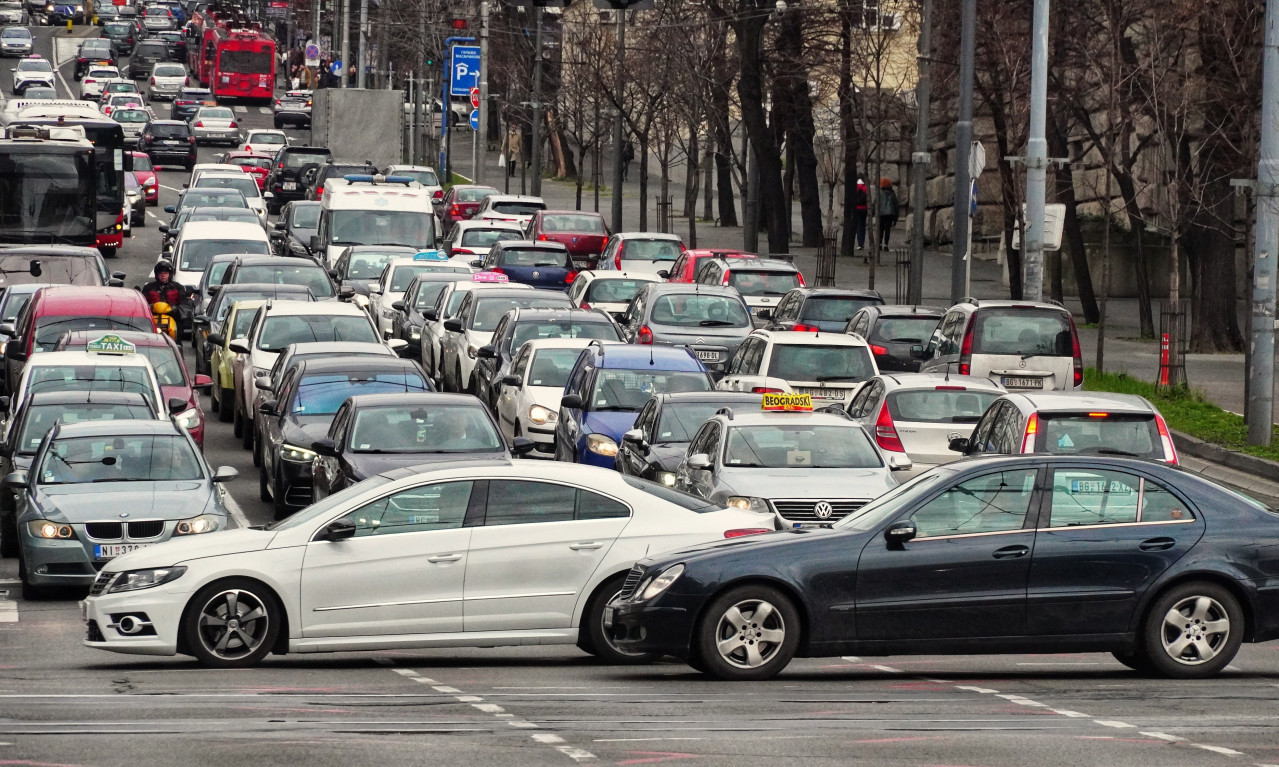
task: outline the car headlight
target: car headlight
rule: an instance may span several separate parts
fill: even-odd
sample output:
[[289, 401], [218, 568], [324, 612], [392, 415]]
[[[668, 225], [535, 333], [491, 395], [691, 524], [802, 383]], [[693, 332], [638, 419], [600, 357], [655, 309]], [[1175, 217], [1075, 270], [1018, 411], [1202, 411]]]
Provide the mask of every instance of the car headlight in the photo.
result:
[[674, 472], [662, 471], [657, 473], [657, 480], [663, 485], [667, 487], [674, 487], [676, 482], [676, 475]]
[[538, 424], [555, 423], [558, 418], [558, 413], [540, 405], [532, 405], [529, 410], [529, 418], [531, 422]]
[[394, 309], [382, 309], [380, 313], [383, 318], [389, 320], [395, 318], [396, 313]]
[[667, 569], [655, 577], [648, 580], [645, 584], [641, 584], [642, 588], [637, 590], [640, 602], [650, 600], [658, 596], [670, 587], [682, 574], [685, 568], [683, 564], [678, 564]]
[[75, 537], [74, 531], [70, 525], [46, 520], [34, 520], [27, 523], [29, 532], [36, 537], [46, 539], [70, 539]]
[[266, 376], [270, 374], [271, 370], [268, 368], [262, 368], [254, 366], [253, 369], [253, 379], [255, 380], [259, 377]]
[[314, 451], [285, 443], [281, 447], [281, 459], [288, 461], [302, 463], [309, 463], [318, 456]]
[[189, 535], [200, 534], [214, 531], [219, 529], [220, 517], [210, 514], [206, 514], [195, 517], [179, 521], [176, 526], [173, 535]]
[[139, 590], [155, 587], [175, 580], [185, 573], [187, 568], [183, 566], [172, 566], [163, 568], [155, 568], [129, 571], [119, 574], [111, 583], [106, 593], [115, 593]]
[[618, 445], [613, 439], [605, 435], [597, 434], [587, 434], [587, 448], [592, 452], [607, 457], [616, 457], [618, 450]]
[[733, 508], [754, 511], [760, 513], [771, 513], [771, 510], [766, 500], [762, 498], [742, 496], [729, 496], [727, 499], [727, 506]]
[[75, 12], [80, 13], [84, 12], [84, 6], [82, 5], [78, 5], [76, 6], [75, 7]]
[[51, 14], [54, 10], [54, 5], [50, 4], [46, 6], [46, 12]]
[[152, 186], [156, 186], [157, 182], [156, 177], [152, 177], [143, 182], [143, 187]]
[[421, 328], [410, 328], [409, 335], [411, 340], [420, 340], [421, 334]]
[[199, 423], [199, 411], [194, 408], [189, 408], [176, 416], [175, 421], [181, 427], [188, 430], [195, 428]]

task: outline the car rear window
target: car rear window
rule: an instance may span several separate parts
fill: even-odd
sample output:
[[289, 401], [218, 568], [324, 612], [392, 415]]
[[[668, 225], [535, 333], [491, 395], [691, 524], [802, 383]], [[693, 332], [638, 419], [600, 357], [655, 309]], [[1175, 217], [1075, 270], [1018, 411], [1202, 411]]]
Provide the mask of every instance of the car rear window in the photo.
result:
[[545, 209], [545, 205], [540, 203], [507, 201], [494, 203], [491, 210], [499, 213], [522, 216], [525, 215], [532, 215], [541, 210]]
[[[142, 57], [154, 57], [165, 58], [168, 54], [168, 46], [163, 43], [144, 43], [139, 43], [131, 57], [135, 59]], [[202, 93], [196, 93], [195, 96], [202, 96], [209, 93], [207, 90]]]
[[1063, 311], [1044, 308], [1020, 308], [1011, 307], [983, 310], [978, 312], [975, 320], [973, 353], [1005, 355], [1056, 356], [1073, 356], [1073, 347], [1069, 316]]
[[558, 215], [544, 216], [541, 226], [542, 231], [548, 233], [563, 232], [603, 234], [605, 230], [602, 219], [596, 216], [572, 214]]
[[103, 28], [105, 33], [111, 35], [128, 35], [133, 28], [131, 24], [118, 22], [106, 23]]
[[180, 65], [174, 64], [156, 65], [153, 71], [153, 76], [160, 77], [185, 77], [186, 73], [185, 68]]
[[682, 254], [682, 248], [679, 242], [668, 240], [652, 240], [634, 239], [623, 242], [621, 255], [623, 260], [630, 259], [635, 259], [661, 261], [674, 261]]
[[992, 402], [1000, 396], [999, 392], [972, 391], [959, 387], [940, 386], [934, 389], [892, 391], [886, 399], [893, 420], [920, 423], [976, 423]]
[[1088, 453], [1132, 456], [1150, 459], [1161, 459], [1165, 458], [1154, 414], [1041, 413], [1035, 451], [1056, 454]]
[[[333, 296], [333, 288], [326, 272], [317, 265], [263, 265], [244, 266], [236, 274], [236, 281], [244, 283], [259, 283], [301, 285], [307, 287], [316, 298], [327, 298]], [[361, 339], [308, 339], [300, 341], [323, 340], [365, 340]]]
[[938, 323], [938, 317], [882, 317], [871, 330], [869, 340], [888, 342], [923, 344], [930, 338]]
[[498, 264], [502, 266], [553, 267], [571, 268], [573, 264], [570, 255], [565, 251], [560, 251], [537, 249], [503, 249], [498, 259]]
[[806, 380], [824, 382], [853, 382], [866, 380], [877, 373], [867, 346], [805, 344], [775, 344], [772, 349], [768, 375], [786, 380]]
[[496, 193], [494, 189], [463, 189], [456, 192], [456, 200], [460, 202], [479, 202]]
[[841, 322], [846, 324], [856, 312], [867, 306], [883, 304], [880, 300], [869, 297], [823, 296], [812, 296], [805, 301], [802, 307], [799, 319], [804, 321], [819, 322]]
[[781, 271], [758, 271], [731, 269], [729, 279], [729, 284], [734, 287], [744, 296], [780, 296], [799, 285], [798, 273]]
[[188, 126], [184, 124], [152, 124], [148, 131], [151, 134], [156, 138], [164, 139], [169, 138], [185, 138], [191, 134]]
[[290, 151], [285, 153], [284, 160], [284, 165], [285, 169], [298, 169], [309, 164], [322, 164], [331, 156], [325, 152], [296, 152]]
[[582, 300], [587, 303], [629, 303], [634, 297], [649, 282], [641, 280], [619, 279], [597, 279], [590, 283]]
[[655, 324], [679, 327], [747, 327], [750, 323], [749, 314], [738, 298], [721, 295], [701, 295], [692, 292], [685, 294], [660, 295], [653, 300], [650, 320]]
[[567, 320], [563, 322], [530, 322], [517, 324], [512, 336], [512, 340], [509, 349], [519, 349], [525, 342], [536, 339], [567, 338], [599, 339], [615, 341], [621, 340], [614, 325], [610, 322], [585, 322]]
[[459, 246], [464, 247], [490, 247], [497, 242], [523, 239], [523, 234], [518, 231], [507, 229], [468, 229], [463, 232]]
[[238, 239], [218, 240], [192, 239], [183, 243], [178, 265], [179, 271], [203, 271], [215, 255], [247, 253], [251, 254], [270, 255], [269, 244], [259, 240], [242, 240]]

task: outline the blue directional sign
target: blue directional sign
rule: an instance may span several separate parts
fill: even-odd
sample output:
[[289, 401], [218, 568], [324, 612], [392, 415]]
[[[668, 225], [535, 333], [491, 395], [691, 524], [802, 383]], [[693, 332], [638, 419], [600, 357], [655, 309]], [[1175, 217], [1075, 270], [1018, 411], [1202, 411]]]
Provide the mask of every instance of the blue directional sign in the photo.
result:
[[475, 109], [471, 111], [469, 118], [470, 118], [470, 125], [473, 130], [479, 130], [479, 125], [480, 121], [478, 109]]
[[463, 46], [459, 45], [452, 48], [452, 56], [450, 70], [450, 96], [468, 96], [472, 88], [477, 87], [480, 72], [481, 56], [481, 48], [477, 46]]
[[343, 63], [341, 59], [333, 61], [330, 68], [332, 75], [340, 75], [342, 71]]

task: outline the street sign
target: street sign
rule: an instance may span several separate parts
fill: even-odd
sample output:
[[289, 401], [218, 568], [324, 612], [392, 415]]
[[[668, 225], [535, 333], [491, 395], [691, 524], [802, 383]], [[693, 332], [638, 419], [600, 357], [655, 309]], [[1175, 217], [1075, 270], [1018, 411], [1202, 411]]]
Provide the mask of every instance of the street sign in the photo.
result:
[[[1044, 251], [1060, 251], [1062, 243], [1066, 211], [1066, 205], [1058, 204], [1045, 204], [1044, 236], [1043, 247]], [[1014, 227], [1012, 248], [1021, 249], [1021, 240], [1019, 228]], [[1023, 204], [1023, 218], [1025, 215], [1027, 206]]]
[[986, 166], [986, 151], [983, 144], [978, 141], [973, 141], [969, 165], [971, 179], [978, 179]]
[[305, 54], [305, 65], [308, 67], [314, 67], [319, 65], [320, 49], [318, 45], [311, 43], [306, 46], [304, 54]]
[[472, 89], [477, 87], [480, 72], [481, 50], [480, 46], [466, 46], [459, 45], [453, 46], [450, 70], [450, 96], [468, 96]]
[[338, 75], [342, 72], [342, 68], [343, 64], [342, 60], [339, 59], [332, 62], [330, 70], [333, 75]]
[[478, 131], [480, 122], [479, 121], [479, 114], [478, 109], [473, 109], [470, 114], [470, 125], [472, 129]]
[[478, 109], [480, 101], [480, 92], [478, 87], [473, 87], [470, 92], [470, 100], [472, 107]]

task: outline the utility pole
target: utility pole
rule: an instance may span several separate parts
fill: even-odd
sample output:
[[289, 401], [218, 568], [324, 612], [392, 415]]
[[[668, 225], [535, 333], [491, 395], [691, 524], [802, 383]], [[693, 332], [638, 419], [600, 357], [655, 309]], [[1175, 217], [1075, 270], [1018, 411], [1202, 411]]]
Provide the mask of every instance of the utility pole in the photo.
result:
[[962, 0], [958, 116], [956, 131], [956, 152], [953, 209], [951, 300], [955, 304], [963, 295], [966, 279], [966, 246], [970, 227], [971, 185], [970, 159], [972, 148], [973, 92], [974, 88], [976, 0]]
[[542, 166], [542, 115], [541, 92], [543, 61], [543, 31], [544, 7], [539, 4], [535, 16], [535, 48], [532, 90], [532, 138], [530, 195], [541, 196]]
[[1266, 0], [1263, 64], [1262, 109], [1256, 199], [1256, 220], [1254, 240], [1254, 267], [1251, 334], [1251, 366], [1249, 370], [1247, 409], [1248, 443], [1256, 445], [1270, 445], [1273, 428], [1276, 298], [1276, 262], [1279, 257], [1279, 123], [1279, 0]]
[[408, 144], [408, 164], [416, 164], [417, 142], [419, 134], [419, 126], [420, 84], [415, 81], [416, 72], [410, 72], [408, 80], [410, 102], [413, 106], [410, 122], [410, 132]]
[[623, 111], [622, 107], [624, 95], [625, 67], [625, 39], [627, 12], [624, 7], [615, 11], [618, 15], [615, 61], [614, 101], [616, 109], [616, 117], [613, 128], [613, 170], [611, 210], [612, 230], [615, 233], [623, 231], [622, 189], [623, 185], [623, 164], [621, 159], [624, 133], [623, 128]]
[[369, 0], [360, 0], [357, 67], [356, 87], [363, 90], [366, 86], [367, 47], [368, 39], [367, 29], [368, 25], [368, 10]]
[[414, 107], [417, 136], [417, 151], [410, 159], [410, 164], [419, 164], [427, 155], [427, 147], [426, 136], [430, 133], [429, 120], [432, 113], [430, 102], [432, 89], [422, 87], [429, 82], [426, 63], [426, 47], [427, 43], [425, 13], [418, 13], [418, 51], [416, 75], [417, 76], [416, 99]]
[[341, 44], [339, 58], [341, 64], [340, 87], [344, 89], [348, 87], [349, 59], [350, 49], [349, 41], [350, 5], [350, 0], [342, 0], [341, 7]]
[[931, 102], [931, 58], [932, 54], [931, 31], [933, 8], [933, 0], [922, 0], [920, 33], [918, 44], [918, 79], [916, 88], [917, 120], [912, 157], [911, 186], [912, 228], [911, 254], [908, 302], [916, 305], [922, 302], [922, 286], [924, 270], [923, 256], [926, 224], [928, 171], [931, 160], [929, 133]]
[[1023, 254], [1023, 295], [1026, 300], [1041, 301], [1043, 297], [1043, 277], [1047, 156], [1046, 115], [1048, 54], [1048, 37], [1050, 0], [1035, 0], [1033, 16], [1029, 131], [1026, 162], [1026, 224]]
[[479, 84], [479, 102], [478, 111], [479, 125], [475, 139], [479, 146], [474, 171], [474, 183], [481, 184], [488, 158], [487, 142], [488, 124], [488, 67], [489, 21], [489, 0], [480, 0], [481, 25], [480, 34], [481, 54]]

